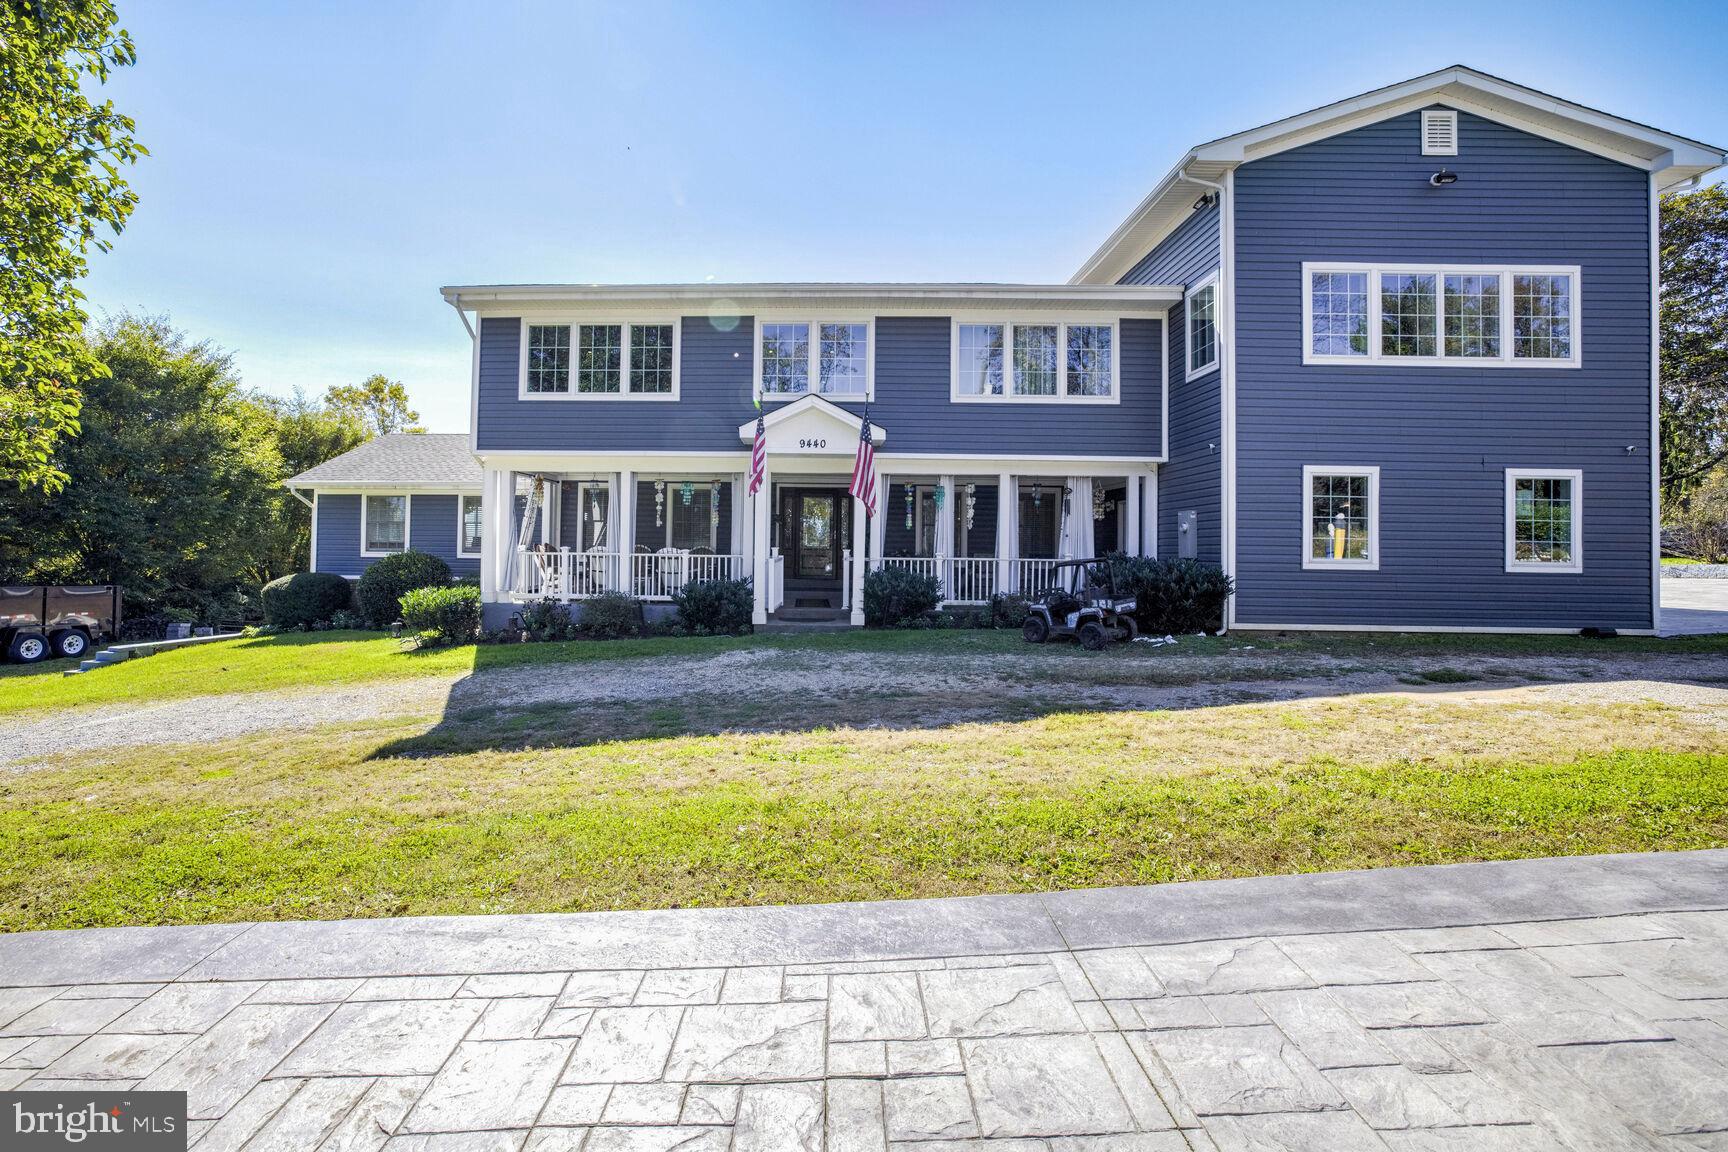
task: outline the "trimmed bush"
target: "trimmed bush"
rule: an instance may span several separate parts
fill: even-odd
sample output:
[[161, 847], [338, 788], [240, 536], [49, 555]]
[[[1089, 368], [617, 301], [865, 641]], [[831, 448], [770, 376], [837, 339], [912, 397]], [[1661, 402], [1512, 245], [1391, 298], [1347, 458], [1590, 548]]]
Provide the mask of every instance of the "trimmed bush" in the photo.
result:
[[904, 568], [885, 566], [865, 574], [863, 601], [866, 623], [872, 626], [892, 628], [913, 625], [938, 607], [940, 602], [940, 587], [935, 577], [916, 573]]
[[278, 629], [306, 629], [327, 622], [338, 613], [348, 611], [353, 603], [353, 591], [347, 579], [334, 573], [316, 572], [302, 572], [276, 579], [263, 586], [261, 595], [266, 624]]
[[531, 639], [541, 642], [572, 640], [577, 637], [577, 627], [567, 606], [559, 601], [548, 598], [526, 605], [518, 614], [522, 622], [523, 629]]
[[984, 620], [981, 626], [996, 629], [1020, 630], [1030, 609], [1029, 601], [1018, 593], [999, 593], [993, 594], [984, 612]]
[[452, 572], [444, 560], [423, 552], [405, 551], [384, 557], [374, 562], [361, 576], [355, 590], [359, 609], [373, 628], [385, 628], [398, 619], [401, 610], [400, 599], [406, 593], [420, 588], [449, 586]]
[[459, 645], [474, 643], [479, 636], [482, 613], [480, 592], [476, 588], [456, 586], [418, 588], [403, 594], [400, 604], [403, 621], [407, 628], [419, 635], [422, 643]]
[[642, 606], [640, 600], [621, 592], [607, 592], [586, 600], [582, 604], [577, 629], [584, 638], [607, 640], [638, 636], [643, 631]]
[[742, 635], [752, 632], [753, 597], [752, 584], [747, 580], [714, 579], [687, 583], [673, 599], [678, 629], [690, 635]]
[[1218, 567], [1189, 559], [1161, 560], [1114, 553], [1106, 558], [1118, 595], [1133, 595], [1137, 602], [1135, 619], [1143, 632], [1176, 635], [1216, 630], [1221, 627], [1225, 602], [1233, 592], [1233, 581]]

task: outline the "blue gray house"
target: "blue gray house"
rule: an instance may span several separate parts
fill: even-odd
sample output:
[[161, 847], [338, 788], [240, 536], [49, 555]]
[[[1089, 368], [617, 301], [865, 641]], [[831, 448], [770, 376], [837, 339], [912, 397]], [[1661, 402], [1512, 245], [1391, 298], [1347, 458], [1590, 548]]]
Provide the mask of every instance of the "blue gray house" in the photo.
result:
[[[1723, 151], [1457, 66], [1195, 147], [1156, 186], [1066, 284], [886, 283], [461, 286], [442, 290], [473, 336], [472, 428], [466, 460], [416, 486], [403, 473], [368, 479], [400, 446], [368, 446], [290, 482], [318, 493], [313, 565], [350, 574], [377, 552], [421, 544], [422, 500], [438, 500], [432, 523], [463, 529], [454, 556], [477, 565], [490, 621], [545, 595], [576, 602], [610, 588], [663, 602], [688, 580], [731, 575], [754, 580], [757, 619], [832, 611], [860, 624], [863, 573], [886, 564], [934, 574], [952, 603], [1037, 587], [1055, 559], [1117, 550], [1220, 564], [1238, 583], [1228, 622], [1234, 628], [1648, 632], [1657, 628], [1657, 199], [1722, 165]], [[866, 405], [877, 447], [879, 509], [866, 518], [846, 490]], [[755, 496], [747, 488], [759, 404], [767, 434], [767, 479]]]

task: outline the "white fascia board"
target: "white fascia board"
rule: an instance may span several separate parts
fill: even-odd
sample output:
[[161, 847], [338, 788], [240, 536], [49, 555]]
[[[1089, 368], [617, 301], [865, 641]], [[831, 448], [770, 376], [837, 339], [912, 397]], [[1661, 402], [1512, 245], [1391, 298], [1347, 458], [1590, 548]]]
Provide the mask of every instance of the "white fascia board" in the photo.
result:
[[283, 486], [308, 490], [323, 495], [368, 493], [381, 494], [432, 495], [473, 494], [482, 492], [482, 484], [453, 481], [423, 481], [417, 482], [395, 481], [356, 481], [296, 482], [291, 480], [283, 482]]
[[741, 305], [748, 301], [801, 302], [902, 302], [941, 306], [959, 302], [972, 306], [1032, 304], [1093, 310], [1111, 308], [1158, 310], [1181, 298], [1180, 286], [989, 284], [847, 283], [725, 284], [721, 283], [628, 285], [568, 284], [448, 286], [440, 289], [443, 299], [485, 313], [507, 305], [578, 305], [586, 303], [644, 302], [693, 303], [711, 306], [722, 301]]

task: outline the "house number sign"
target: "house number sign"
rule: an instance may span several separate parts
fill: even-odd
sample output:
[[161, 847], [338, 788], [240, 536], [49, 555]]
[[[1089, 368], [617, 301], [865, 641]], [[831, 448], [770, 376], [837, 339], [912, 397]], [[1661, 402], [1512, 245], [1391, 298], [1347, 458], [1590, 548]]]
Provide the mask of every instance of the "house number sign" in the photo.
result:
[[799, 448], [826, 448], [826, 438], [801, 438], [799, 442]]

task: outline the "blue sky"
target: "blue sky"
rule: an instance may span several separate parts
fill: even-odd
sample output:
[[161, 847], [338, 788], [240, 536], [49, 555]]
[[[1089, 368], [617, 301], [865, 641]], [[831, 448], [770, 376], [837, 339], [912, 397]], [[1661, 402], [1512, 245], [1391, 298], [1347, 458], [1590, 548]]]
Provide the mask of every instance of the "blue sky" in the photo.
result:
[[1728, 5], [1718, 3], [1309, 3], [811, 4], [207, 3], [200, 0], [118, 0], [140, 63], [107, 86], [153, 154], [132, 172], [142, 202], [112, 253], [96, 256], [87, 288], [94, 311], [165, 313], [192, 335], [230, 349], [247, 384], [275, 392], [322, 389], [379, 372], [404, 380], [432, 430], [467, 428], [468, 338], [436, 289], [449, 283], [812, 280], [1065, 280], [1189, 145], [1456, 62], [1708, 142], [1728, 145], [1728, 107], [1713, 79], [1728, 32]]

